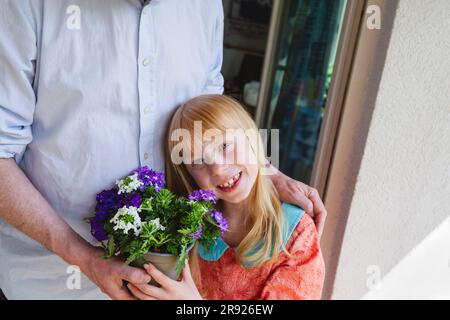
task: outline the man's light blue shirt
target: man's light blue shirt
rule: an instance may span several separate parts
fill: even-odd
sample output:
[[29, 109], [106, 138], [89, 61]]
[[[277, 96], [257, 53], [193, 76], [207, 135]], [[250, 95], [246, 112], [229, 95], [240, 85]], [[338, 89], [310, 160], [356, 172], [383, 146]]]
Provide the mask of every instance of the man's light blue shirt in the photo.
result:
[[[153, 0], [143, 6], [140, 0], [111, 0], [107, 1], [77, 0], [1, 0], [0, 5], [0, 158], [14, 158], [34, 185], [58, 213], [84, 238], [94, 243], [87, 224], [83, 219], [92, 215], [97, 192], [110, 187], [116, 180], [142, 164], [157, 170], [164, 170], [163, 149], [165, 130], [171, 115], [178, 105], [190, 98], [202, 94], [223, 92], [223, 78], [221, 74], [223, 33], [223, 11], [221, 0]], [[8, 298], [105, 298], [97, 288], [83, 276], [80, 289], [68, 289], [67, 280], [74, 273], [64, 261], [0, 219], [0, 286]]]

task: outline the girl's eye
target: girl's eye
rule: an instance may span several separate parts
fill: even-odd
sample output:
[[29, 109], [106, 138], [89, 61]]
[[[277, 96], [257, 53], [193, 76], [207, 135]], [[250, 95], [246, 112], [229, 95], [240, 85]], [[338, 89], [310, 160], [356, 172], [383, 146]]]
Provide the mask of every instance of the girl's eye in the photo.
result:
[[222, 150], [226, 150], [231, 144], [232, 143], [223, 143], [222, 146]]
[[204, 162], [204, 159], [202, 158], [198, 159], [197, 159], [193, 161], [193, 165], [196, 167], [197, 167], [201, 166]]

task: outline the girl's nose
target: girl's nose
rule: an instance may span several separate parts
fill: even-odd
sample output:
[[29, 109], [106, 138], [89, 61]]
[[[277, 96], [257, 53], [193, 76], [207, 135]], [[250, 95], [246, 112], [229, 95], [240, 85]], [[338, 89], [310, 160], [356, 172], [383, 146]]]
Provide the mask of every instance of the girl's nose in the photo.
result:
[[210, 175], [213, 177], [219, 177], [223, 175], [226, 171], [228, 167], [228, 165], [226, 164], [214, 163], [207, 166], [209, 167]]

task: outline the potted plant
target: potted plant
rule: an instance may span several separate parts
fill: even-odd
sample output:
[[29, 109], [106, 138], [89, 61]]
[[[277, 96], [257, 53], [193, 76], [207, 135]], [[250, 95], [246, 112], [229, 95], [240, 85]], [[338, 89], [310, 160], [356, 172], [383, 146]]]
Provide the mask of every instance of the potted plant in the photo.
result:
[[220, 212], [214, 209], [217, 199], [213, 192], [209, 190], [195, 190], [187, 197], [178, 197], [165, 187], [165, 179], [163, 174], [145, 166], [137, 169], [123, 179], [117, 180], [115, 186], [111, 189], [103, 191], [97, 194], [96, 201], [95, 216], [89, 219], [91, 226], [91, 233], [100, 242], [105, 251], [104, 259], [119, 255], [126, 263], [142, 267], [146, 262], [150, 262], [161, 271], [171, 278], [177, 280], [185, 265], [189, 252], [198, 240], [207, 248], [228, 228], [227, 223]]

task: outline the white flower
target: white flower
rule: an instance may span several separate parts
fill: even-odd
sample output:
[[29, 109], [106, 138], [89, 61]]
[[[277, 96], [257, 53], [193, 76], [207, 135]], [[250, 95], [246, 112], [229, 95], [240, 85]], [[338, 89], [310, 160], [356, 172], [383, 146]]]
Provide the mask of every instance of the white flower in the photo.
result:
[[124, 206], [125, 207], [120, 208], [112, 219], [110, 219], [110, 222], [115, 224], [113, 230], [123, 230], [123, 234], [128, 234], [128, 230], [133, 230], [135, 235], [138, 236], [142, 227], [142, 223], [138, 213], [139, 209], [132, 206], [128, 207]]
[[148, 221], [148, 223], [155, 226], [157, 230], [165, 230], [165, 227], [160, 224], [160, 218], [158, 218]]
[[143, 185], [143, 181], [142, 183], [138, 178], [138, 174], [136, 173], [134, 174], [129, 176], [121, 180], [116, 180], [116, 184], [119, 188], [118, 194], [127, 193], [129, 193], [136, 190], [141, 186]]

